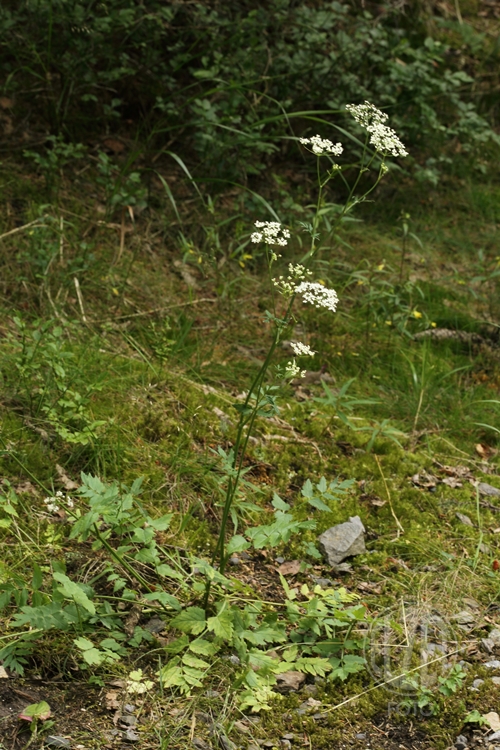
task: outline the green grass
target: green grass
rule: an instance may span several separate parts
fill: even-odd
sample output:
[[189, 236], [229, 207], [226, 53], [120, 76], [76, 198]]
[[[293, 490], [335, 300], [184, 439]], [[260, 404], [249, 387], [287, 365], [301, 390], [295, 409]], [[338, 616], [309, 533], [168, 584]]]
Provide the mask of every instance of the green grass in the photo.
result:
[[[179, 228], [166, 195], [154, 194], [156, 208], [139, 217], [118, 263], [119, 230], [100, 224], [90, 198], [79, 201], [79, 190], [94, 196], [96, 188], [91, 176], [77, 189], [65, 182], [57, 208], [44, 206], [43, 213], [54, 218], [46, 229], [20, 232], [4, 239], [0, 252], [0, 361], [0, 470], [21, 498], [12, 527], [0, 530], [5, 551], [0, 572], [0, 582], [30, 583], [33, 563], [40, 565], [47, 586], [51, 560], [64, 562], [74, 578], [87, 583], [106, 570], [105, 554], [69, 539], [69, 524], [46, 513], [37, 480], [50, 490], [61, 487], [57, 464], [77, 483], [81, 471], [131, 484], [136, 477], [145, 476], [143, 503], [156, 516], [173, 511], [173, 527], [162, 539], [165, 549], [181, 557], [213, 551], [220, 520], [218, 445], [228, 450], [235, 438], [234, 398], [245, 390], [267, 351], [268, 332], [261, 317], [271, 301], [259, 258], [247, 259], [243, 269], [227, 250], [234, 227], [222, 223], [244, 199], [228, 196], [220, 215], [210, 218], [200, 205], [177, 201], [193, 251], [190, 268], [197, 287], [188, 286], [173, 261], [182, 258]], [[317, 351], [313, 368], [330, 373], [333, 394], [353, 378], [347, 397], [362, 401], [347, 412], [356, 430], [343, 423], [335, 409], [318, 401], [326, 395], [318, 382], [289, 389], [279, 396], [281, 422], [260, 419], [250, 448], [247, 498], [262, 507], [252, 520], [269, 518], [273, 489], [291, 504], [299, 520], [312, 515], [299, 490], [306, 478], [354, 478], [356, 487], [327, 514], [316, 510], [318, 532], [358, 514], [368, 530], [368, 553], [353, 560], [353, 574], [337, 581], [362, 594], [372, 613], [394, 609], [400, 601], [431, 603], [449, 615], [462, 608], [463, 597], [474, 597], [483, 611], [498, 600], [500, 589], [494, 567], [498, 520], [492, 507], [479, 506], [479, 529], [475, 489], [466, 481], [456, 489], [440, 483], [433, 492], [413, 486], [410, 478], [424, 470], [443, 478], [439, 465], [467, 465], [476, 478], [498, 485], [498, 435], [500, 393], [499, 351], [493, 333], [498, 322], [498, 280], [471, 281], [478, 247], [484, 247], [484, 263], [495, 269], [492, 225], [497, 216], [496, 188], [464, 184], [459, 203], [443, 192], [415, 203], [413, 230], [421, 241], [410, 240], [402, 277], [414, 283], [410, 291], [399, 288], [401, 234], [395, 213], [377, 217], [362, 205], [356, 217], [364, 222], [343, 228], [340, 243], [330, 238], [319, 256], [316, 273], [340, 291], [339, 312], [334, 318], [303, 308], [297, 320], [301, 337]], [[16, 314], [31, 323], [50, 320], [64, 328], [63, 351], [72, 355], [66, 376], [71, 387], [92, 387], [88, 410], [105, 427], [84, 446], [62, 440], [40, 411], [30, 409], [30, 384], [20, 387], [16, 374], [16, 335], [12, 320]], [[293, 719], [295, 728], [309, 732], [314, 748], [327, 748], [355, 713], [368, 721], [384, 711], [390, 696], [376, 690], [330, 716], [326, 724]], [[70, 635], [46, 632], [27, 667], [31, 670], [87, 680], [91, 672], [80, 669]], [[149, 725], [147, 737], [158, 735], [163, 747], [184, 747], [189, 733], [167, 712], [180, 701], [190, 722], [195, 710], [207, 710], [203, 692], [183, 702], [169, 693], [154, 696], [150, 717], [161, 711], [162, 719]], [[465, 713], [463, 693], [443, 702], [441, 719], [421, 722], [436, 747], [444, 747], [459, 733]], [[206, 683], [223, 697], [210, 705], [235, 739], [238, 714], [230, 694], [231, 669], [222, 661]], [[96, 671], [102, 677], [124, 677], [136, 663], [153, 672], [164, 642], [138, 649], [116, 665]], [[287, 714], [303, 700], [292, 694], [261, 720], [257, 734], [277, 739], [291, 724]], [[370, 687], [370, 677], [362, 672], [341, 685], [320, 687], [320, 696], [334, 706]], [[304, 542], [315, 540], [309, 531], [259, 561], [276, 578], [270, 591], [280, 586], [272, 562], [279, 553], [288, 560], [303, 556]], [[412, 338], [430, 325], [483, 335], [485, 342]], [[31, 187], [19, 222], [24, 223], [40, 215], [44, 195]], [[369, 298], [370, 290], [382, 291], [389, 286], [400, 295], [399, 307], [379, 308], [388, 300]], [[422, 318], [409, 314], [403, 335], [384, 316], [404, 309], [422, 312]], [[3, 173], [7, 205], [16, 198], [25, 179], [20, 169], [13, 184]], [[203, 242], [213, 224], [220, 225], [220, 251]], [[367, 268], [375, 281], [358, 285], [354, 273]], [[12, 605], [0, 611], [5, 633], [16, 608]], [[460, 525], [455, 512], [468, 514], [475, 526]], [[3, 212], [3, 232], [12, 228], [13, 216]], [[481, 444], [490, 456], [483, 464], [475, 445]], [[366, 581], [380, 589], [376, 595], [358, 585]], [[254, 217], [248, 216], [239, 232], [249, 231]], [[296, 245], [282, 263], [302, 253]], [[399, 445], [390, 439], [390, 428], [398, 431]], [[370, 436], [385, 424], [368, 451]], [[81, 301], [76, 293], [75, 276], [80, 281]], [[479, 550], [480, 541], [489, 545], [489, 552]], [[405, 532], [398, 535], [397, 518]], [[286, 361], [284, 349], [276, 359]]]

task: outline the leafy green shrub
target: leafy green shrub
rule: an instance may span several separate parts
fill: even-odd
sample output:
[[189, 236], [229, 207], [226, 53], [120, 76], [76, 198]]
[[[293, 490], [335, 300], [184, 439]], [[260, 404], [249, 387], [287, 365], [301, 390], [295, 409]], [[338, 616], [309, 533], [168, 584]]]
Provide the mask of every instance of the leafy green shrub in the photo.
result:
[[[272, 159], [292, 158], [290, 149], [278, 142], [299, 121], [298, 129], [303, 132], [312, 111], [341, 126], [338, 114], [347, 101], [370, 99], [387, 110], [406, 143], [432, 159], [419, 168], [421, 178], [433, 181], [450, 158], [441, 148], [451, 142], [466, 151], [499, 141], [472, 98], [474, 81], [445, 40], [455, 40], [457, 29], [441, 24], [440, 39], [428, 36], [423, 9], [409, 16], [388, 5], [379, 16], [334, 0], [316, 5], [282, 0], [257, 5], [246, 0], [230, 3], [207, 2], [166, 4], [158, 0], [113, 0], [92, 4], [37, 0], [9, 1], [0, 6], [0, 62], [6, 74], [5, 94], [15, 94], [18, 115], [36, 109], [55, 134], [63, 129], [75, 137], [80, 133], [119, 127], [123, 119], [140, 117], [142, 136], [146, 135], [153, 148], [167, 141], [186, 144], [185, 152], [195, 151], [205, 162], [204, 171], [214, 179], [233, 179], [265, 169]], [[461, 47], [477, 57], [498, 54], [485, 43], [478, 47], [477, 34], [461, 35]]]

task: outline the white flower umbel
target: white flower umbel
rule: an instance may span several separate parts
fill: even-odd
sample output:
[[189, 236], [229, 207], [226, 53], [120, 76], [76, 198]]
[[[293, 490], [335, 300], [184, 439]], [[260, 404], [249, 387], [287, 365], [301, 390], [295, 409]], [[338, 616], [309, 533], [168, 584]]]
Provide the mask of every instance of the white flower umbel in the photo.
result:
[[365, 100], [365, 104], [357, 105], [350, 104], [346, 105], [346, 109], [353, 117], [358, 124], [367, 129], [374, 124], [382, 124], [387, 121], [388, 115], [377, 108], [372, 104]]
[[59, 506], [55, 503], [56, 498], [54, 497], [46, 497], [43, 502], [46, 506], [49, 513], [57, 513], [59, 510]]
[[254, 243], [264, 242], [269, 245], [275, 245], [286, 246], [290, 237], [290, 232], [278, 222], [267, 222], [255, 221], [255, 227], [259, 230], [251, 234], [251, 241]]
[[307, 138], [300, 138], [300, 143], [306, 146], [310, 146], [312, 152], [318, 156], [327, 154], [331, 154], [335, 156], [340, 156], [343, 151], [343, 147], [340, 142], [334, 143], [328, 139], [323, 139], [318, 135]]
[[288, 362], [285, 369], [285, 377], [291, 379], [299, 377], [305, 378], [306, 374], [306, 370], [301, 370], [294, 359]]
[[406, 157], [409, 153], [393, 129], [384, 124], [388, 118], [387, 114], [382, 112], [369, 102], [366, 102], [362, 105], [347, 105], [346, 110], [353, 116], [357, 123], [367, 130], [370, 135], [370, 144], [378, 151], [384, 153], [388, 153], [395, 157]]
[[312, 350], [309, 346], [300, 342], [290, 342], [290, 345], [293, 351], [296, 356], [314, 356], [316, 352]]
[[326, 288], [320, 283], [306, 281], [301, 283], [296, 287], [295, 292], [302, 296], [303, 301], [311, 304], [318, 308], [325, 308], [335, 313], [338, 302], [338, 297], [335, 290]]

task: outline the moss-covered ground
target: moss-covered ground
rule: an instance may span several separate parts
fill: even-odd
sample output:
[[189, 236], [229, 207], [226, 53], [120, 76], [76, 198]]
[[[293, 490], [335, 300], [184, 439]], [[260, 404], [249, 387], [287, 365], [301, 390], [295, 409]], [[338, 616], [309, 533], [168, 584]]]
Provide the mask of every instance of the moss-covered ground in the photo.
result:
[[[458, 190], [445, 187], [424, 191], [390, 182], [333, 237], [326, 235], [313, 272], [338, 291], [340, 302], [336, 316], [303, 307], [297, 314], [295, 334], [317, 351], [312, 372], [279, 394], [280, 417], [258, 421], [246, 461], [246, 499], [261, 507], [241, 517], [242, 528], [270, 516], [273, 491], [289, 502], [297, 519], [318, 518], [318, 530], [293, 537], [289, 545], [253, 553], [230, 571], [262, 598], [283, 596], [277, 569], [284, 560], [304, 563], [289, 583], [311, 583], [313, 576], [327, 578], [361, 597], [372, 621], [367, 650], [369, 669], [338, 683], [309, 679], [305, 689], [285, 696], [255, 719], [238, 711], [230, 662], [221, 660], [190, 697], [157, 688], [132, 699], [122, 688], [132, 668], [153, 674], [171, 636], [169, 630], [123, 655], [112, 667], [82, 665], [70, 632], [41, 632], [21, 677], [10, 669], [0, 672], [0, 745], [7, 750], [25, 747], [31, 735], [16, 717], [26, 703], [44, 699], [52, 706], [54, 725], [31, 740], [31, 747], [41, 747], [47, 734], [68, 737], [73, 748], [119, 747], [126, 727], [120, 723], [123, 703], [135, 704], [139, 748], [235, 747], [382, 748], [447, 748], [461, 731], [469, 711], [496, 711], [500, 692], [484, 662], [495, 657], [480, 642], [499, 623], [499, 499], [476, 489], [479, 481], [499, 489], [500, 369], [498, 257], [499, 187], [463, 182]], [[42, 487], [74, 494], [81, 472], [129, 484], [143, 475], [143, 502], [153, 515], [175, 514], [162, 543], [172, 556], [207, 555], [213, 549], [220, 521], [220, 465], [216, 448], [231, 449], [238, 415], [233, 406], [266, 355], [270, 333], [262, 315], [269, 304], [269, 287], [261, 258], [244, 247], [257, 205], [243, 192], [217, 195], [215, 212], [206, 211], [177, 173], [165, 174], [176, 187], [177, 207], [153, 179], [147, 211], [139, 215], [105, 213], [92, 170], [65, 173], [57, 197], [47, 204], [42, 181], [16, 161], [2, 164], [0, 263], [0, 468], [3, 498], [13, 489], [17, 497], [16, 517], [0, 505], [0, 592], [14, 583], [17, 591], [31, 591], [35, 565], [47, 586], [54, 563], [64, 563], [68, 575], [82, 583], [95, 581], [108, 565], [103, 551], [71, 539], [67, 514], [48, 511]], [[380, 672], [381, 622], [398, 634], [430, 627], [428, 641], [448, 649], [447, 657], [424, 671], [438, 707], [433, 715], [392, 686], [390, 669], [412, 670], [443, 652], [415, 653], [405, 665], [396, 661]], [[358, 514], [366, 529], [366, 553], [349, 560], [351, 568], [343, 573], [303, 553], [318, 532]], [[304, 481], [354, 479], [352, 489], [327, 512], [312, 511], [300, 493]], [[13, 618], [19, 607], [33, 602], [31, 593], [0, 608], [0, 645], [11, 641]], [[436, 682], [461, 659], [466, 675], [458, 689], [445, 697]], [[403, 240], [401, 210], [410, 214], [408, 240]], [[292, 199], [307, 202], [307, 184], [299, 184]], [[297, 240], [281, 263], [301, 255]], [[143, 626], [152, 618], [146, 607], [136, 615]], [[309, 712], [296, 711], [309, 698], [318, 701]], [[73, 406], [60, 404], [61, 381]], [[469, 689], [475, 678], [486, 680], [476, 692]], [[82, 396], [84, 413], [74, 405]], [[286, 361], [285, 349], [275, 359]]]

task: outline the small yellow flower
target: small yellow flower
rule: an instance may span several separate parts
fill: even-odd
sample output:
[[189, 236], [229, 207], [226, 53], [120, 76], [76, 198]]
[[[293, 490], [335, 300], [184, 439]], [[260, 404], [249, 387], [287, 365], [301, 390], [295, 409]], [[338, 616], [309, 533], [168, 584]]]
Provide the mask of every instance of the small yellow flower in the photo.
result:
[[382, 271], [385, 267], [385, 263], [382, 263], [380, 264], [376, 267], [378, 271]]
[[390, 326], [392, 326], [392, 321], [390, 320], [386, 320], [385, 323], [385, 325]]
[[414, 310], [412, 314], [415, 319], [419, 319], [423, 317], [422, 313], [417, 310]]
[[432, 323], [431, 321], [431, 326], [432, 328], [436, 328], [437, 327], [437, 323], [433, 321]]

